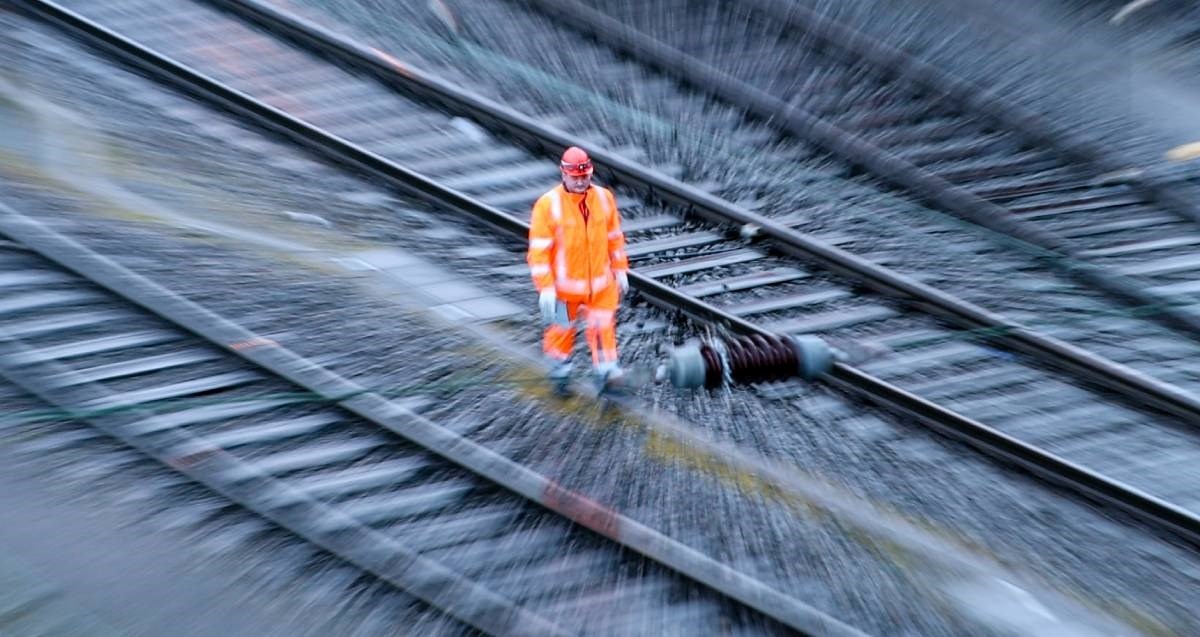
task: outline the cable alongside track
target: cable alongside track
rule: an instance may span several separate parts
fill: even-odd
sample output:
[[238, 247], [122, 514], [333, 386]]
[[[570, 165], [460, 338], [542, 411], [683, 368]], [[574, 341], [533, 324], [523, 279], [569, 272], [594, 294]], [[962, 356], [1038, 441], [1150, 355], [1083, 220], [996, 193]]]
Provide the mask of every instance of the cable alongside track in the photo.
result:
[[[27, 7], [190, 92], [258, 122], [315, 151], [482, 218], [507, 231], [524, 235], [524, 222], [475, 198], [520, 209], [553, 177], [553, 166], [514, 147], [489, 141], [486, 152], [510, 160], [487, 171], [454, 160], [456, 152], [479, 147], [479, 138], [423, 105], [411, 103], [369, 81], [352, 76], [195, 4], [172, 14], [157, 13], [141, 2], [91, 2], [89, 13], [186, 62], [200, 66], [229, 85], [204, 77], [51, 3], [26, 0]], [[711, 217], [765, 224], [784, 252], [822, 259], [836, 271], [856, 274], [874, 286], [906, 295], [974, 326], [1000, 327], [997, 341], [1021, 351], [1060, 354], [1089, 378], [1192, 419], [1193, 396], [1023, 328], [870, 263], [610, 154], [598, 153], [613, 176], [667, 196], [673, 202], [663, 205], [623, 189], [638, 286], [657, 303], [746, 331], [830, 332], [869, 324], [892, 340], [942, 338], [951, 334], [935, 323], [881, 301], [854, 295], [844, 280], [819, 273], [686, 218], [689, 208]], [[988, 413], [1006, 434], [859, 370], [840, 364], [831, 380], [998, 456], [1099, 500], [1120, 506], [1146, 520], [1195, 541], [1200, 535], [1192, 477], [1166, 479], [1147, 468], [1136, 452], [1112, 454], [1114, 443], [1171, 445], [1185, 459], [1200, 457], [1196, 441], [1149, 414], [1131, 412], [1031, 367], [995, 356], [988, 348], [953, 340], [928, 347], [887, 368], [894, 377], [915, 376], [930, 386], [925, 393], [971, 404], [972, 394], [998, 387], [1021, 387], [1026, 391], [1010, 392], [1014, 413], [996, 397], [975, 401], [971, 411]], [[387, 82], [504, 131], [547, 145], [572, 141], [561, 133], [543, 130], [520, 115], [488, 103], [378, 54], [254, 3], [255, 17], [369, 69]], [[1024, 416], [1057, 405], [1076, 430], [1031, 428]], [[773, 298], [761, 296], [756, 312], [746, 312], [747, 298], [718, 307], [704, 299], [743, 291], [752, 297], [764, 283], [772, 285]], [[1045, 450], [1067, 447], [1071, 462]], [[779, 319], [749, 322], [751, 314]], [[1142, 485], [1159, 498], [1123, 484]], [[405, 168], [389, 158], [403, 159], [414, 168]], [[270, 108], [250, 94], [280, 105]], [[1131, 439], [1131, 422], [1142, 429]], [[416, 171], [439, 176], [437, 182]], [[354, 111], [368, 119], [355, 122]]]

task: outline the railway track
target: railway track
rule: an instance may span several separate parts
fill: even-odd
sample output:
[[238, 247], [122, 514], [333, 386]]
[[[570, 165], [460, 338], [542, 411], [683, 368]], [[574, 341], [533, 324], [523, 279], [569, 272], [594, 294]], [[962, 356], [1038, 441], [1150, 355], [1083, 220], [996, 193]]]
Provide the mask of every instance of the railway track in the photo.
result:
[[[961, 81], [788, 1], [762, 0], [737, 5], [686, 0], [664, 8], [613, 0], [588, 5], [532, 0], [528, 3], [665, 73], [823, 149], [974, 223], [1011, 235], [1052, 253], [1087, 283], [1142, 306], [1159, 308], [1163, 318], [1196, 337], [1200, 263], [1192, 254], [1200, 239], [1200, 211], [1189, 199], [1163, 185], [1121, 180], [1119, 167], [1100, 150], [1004, 102], [1003, 98]], [[727, 25], [724, 35], [701, 28], [674, 28], [663, 16], [691, 16], [696, 23]], [[621, 24], [651, 28], [654, 41]]]
[[[737, 132], [771, 157], [755, 166], [789, 165], [808, 160], [794, 148], [770, 149], [761, 127], [797, 136], [937, 204], [941, 208], [1022, 240], [1042, 269], [1049, 266], [1137, 307], [1139, 317], [1156, 317], [1189, 338], [1195, 338], [1194, 265], [1187, 248], [1198, 238], [1193, 207], [1185, 197], [1162, 185], [1111, 183], [1104, 177], [1117, 169], [1098, 151], [1042, 123], [1037, 117], [992, 102], [995, 98], [839, 27], [797, 9], [793, 14], [768, 1], [740, 5], [692, 3], [661, 13], [616, 2], [597, 5], [623, 20], [614, 20], [590, 5], [533, 1], [477, 3], [467, 10], [474, 25], [523, 21], [510, 5], [534, 5], [553, 17], [546, 22], [559, 28], [537, 29], [530, 51], [554, 50], [569, 40], [568, 25], [600, 40], [586, 56], [596, 62], [599, 77], [646, 76], [643, 67], [662, 70], [641, 79], [642, 103], [670, 105], [661, 112], [678, 113], [681, 121], [703, 121], [707, 106], [696, 92], [728, 102], [764, 123]], [[1141, 353], [1121, 354], [1096, 341], [1086, 345], [1139, 367], [1138, 357], [1150, 352], [1163, 361], [1180, 360], [1175, 352], [1144, 339]], [[728, 26], [727, 41], [705, 29], [662, 26], [663, 16], [691, 16], [694, 21]], [[790, 185], [747, 176], [755, 197], [770, 200], [772, 190], [788, 190]], [[933, 223], [905, 230], [938, 244], [952, 241]], [[761, 73], [749, 70], [763, 57], [788, 61]], [[741, 25], [753, 21], [789, 25], [776, 43], [770, 27]], [[639, 24], [675, 47], [647, 38], [623, 24]], [[774, 78], [751, 85], [734, 77], [738, 73]], [[816, 209], [807, 212], [826, 226], [840, 222]], [[746, 187], [733, 179], [722, 187], [746, 197]], [[747, 18], [740, 14], [753, 6], [771, 14]], [[613, 100], [621, 100], [625, 87], [618, 82], [610, 89]], [[929, 153], [918, 163], [905, 159], [908, 152]], [[696, 88], [687, 92], [664, 80], [679, 80]], [[502, 51], [536, 66], [536, 55], [524, 59], [518, 51]], [[1155, 376], [1164, 370], [1141, 364], [1140, 369]], [[1086, 330], [1077, 330], [1068, 340], [1087, 339]], [[844, 53], [851, 46], [868, 49], [867, 53]], [[1043, 297], [1059, 303], [1047, 285]], [[788, 207], [783, 217], [804, 217]], [[1132, 330], [1122, 343], [1138, 342]], [[807, 99], [823, 106], [803, 109]], [[691, 41], [679, 40], [683, 32], [694, 34]], [[969, 189], [978, 185], [987, 198]]]
[[[1091, 272], [1096, 268], [1040, 249], [1031, 255], [1010, 252], [1006, 244], [999, 253], [992, 241], [977, 234], [952, 232], [935, 220], [906, 218], [883, 228], [899, 231], [904, 240], [886, 246], [876, 235], [880, 228], [856, 219], [839, 227], [839, 216], [820, 211], [834, 204], [797, 209], [796, 198], [805, 199], [804, 191], [826, 189], [813, 175], [800, 171], [802, 185], [774, 184], [771, 189], [802, 191], [776, 204], [762, 203], [761, 217], [778, 223], [765, 234], [791, 248], [801, 243], [787, 228], [805, 228], [807, 234], [908, 273], [912, 277], [968, 298], [978, 298], [985, 306], [1000, 305], [1012, 319], [1039, 325], [1053, 335], [1191, 391], [1197, 389], [1196, 344], [1156, 328], [1145, 320], [1159, 313], [1163, 306], [1141, 304], [1134, 307], [1088, 296], [1086, 288], [1070, 288], [1044, 266], [1047, 261], [1075, 270]], [[708, 103], [655, 75], [648, 75], [641, 62], [626, 61], [600, 46], [573, 40], [572, 46], [597, 69], [601, 78], [635, 77], [646, 103], [665, 104], [685, 122], [704, 121]], [[759, 143], [772, 132], [762, 125], [729, 123], [723, 118], [708, 117], [716, 127], [727, 126], [738, 129], [729, 135], [743, 139], [741, 148], [737, 143], [721, 170], [732, 173], [747, 153], [753, 154], [752, 169], [790, 164], [795, 158], [785, 155], [790, 149], [756, 148], [746, 144]], [[558, 102], [548, 108], [526, 94], [537, 90], [519, 79], [537, 70], [520, 69], [518, 75], [505, 75], [502, 66], [517, 66], [523, 59], [500, 61], [487, 69], [519, 86], [503, 96], [507, 105], [551, 119], [571, 117]], [[573, 32], [551, 20], [541, 20], [529, 34], [530, 46], [515, 49], [543, 51], [566, 45], [565, 36]], [[498, 9], [512, 4], [498, 0], [470, 4], [470, 23], [501, 24], [515, 16]], [[310, 40], [310, 44], [359, 69], [378, 72], [379, 65], [336, 46], [325, 46]], [[259, 3], [220, 2], [221, 5], [270, 22], [269, 9], [259, 9]], [[924, 258], [946, 266], [950, 258], [973, 265], [953, 265], [948, 269], [960, 271], [957, 276], [940, 276], [937, 269], [922, 271], [919, 265]], [[711, 189], [746, 197], [735, 175], [726, 183], [709, 184]], [[506, 51], [474, 50], [463, 64], [486, 64], [486, 55], [502, 56]], [[715, 216], [743, 221], [752, 216], [725, 206]], [[844, 193], [852, 208], [859, 206], [863, 189], [860, 183]], [[501, 124], [500, 128], [528, 138], [529, 129]], [[621, 118], [604, 118], [610, 129], [622, 129]], [[983, 290], [973, 289], [989, 277], [1006, 279], [1003, 284], [983, 283]], [[568, 102], [568, 109], [588, 109], [587, 101]], [[660, 181], [648, 185], [651, 189], [672, 194]], [[695, 207], [696, 197], [684, 196], [682, 204]], [[476, 76], [467, 75], [462, 81], [487, 84]], [[521, 24], [539, 17], [515, 14]], [[804, 256], [823, 258], [821, 251], [808, 250]], [[552, 147], [553, 134], [538, 139]], [[714, 143], [713, 155], [727, 149]], [[578, 133], [585, 139], [593, 136], [590, 130]], [[618, 167], [619, 177], [634, 180]], [[827, 174], [826, 181], [837, 181], [837, 175]], [[1179, 311], [1191, 314], [1191, 309], [1175, 307]], [[473, 115], [471, 107], [459, 111]], [[750, 305], [751, 313], [763, 306]], [[623, 137], [620, 131], [607, 137]], [[282, 32], [296, 33], [283, 26]], [[722, 297], [708, 297], [720, 303]], [[538, 77], [538, 83], [551, 82]]]
[[[1194, 422], [1192, 395], [1033, 332], [772, 222], [602, 151], [596, 154], [619, 183], [640, 289], [656, 303], [745, 331], [836, 333], [867, 328], [890, 342], [918, 342], [901, 357], [866, 371], [838, 365], [830, 381], [920, 419], [924, 423], [1093, 498], [1124, 508], [1151, 523], [1194, 540], [1197, 527], [1196, 477], [1185, 469], [1200, 447], [1185, 427]], [[498, 208], [521, 210], [552, 176], [553, 165], [521, 148], [488, 140], [485, 152], [511, 159], [481, 173], [451, 160], [459, 152], [483, 148], [478, 132], [429, 107], [428, 101], [473, 117], [486, 126], [511, 133], [520, 128], [534, 145], [562, 145], [562, 133], [542, 132], [518, 114], [491, 105], [382, 55], [251, 2], [255, 18], [371, 71], [377, 79], [357, 77], [242, 24], [233, 17], [195, 3], [170, 14], [154, 13], [144, 2], [73, 2], [84, 14], [217, 79], [204, 78], [47, 2], [25, 2], [53, 20], [90, 34], [93, 42], [137, 59], [157, 75], [252, 118], [310, 148], [521, 235], [522, 221]], [[993, 348], [965, 340], [927, 315], [914, 313], [883, 299], [856, 294], [855, 286], [864, 284], [912, 298], [957, 322], [990, 329], [996, 343], [1067, 369], [1135, 404], [1150, 403], [1175, 414], [1175, 419], [1136, 409], [1078, 386], [1077, 379], [997, 354]], [[770, 234], [775, 252], [695, 217], [757, 223]], [[797, 264], [794, 255], [815, 259], [833, 273]], [[388, 86], [421, 96], [416, 102], [401, 98]], [[668, 200], [664, 202], [641, 194], [647, 187]], [[1170, 448], [1171, 456], [1142, 453]]]
[[720, 625], [757, 634], [786, 634], [793, 628], [811, 634], [856, 635], [858, 631], [463, 438], [422, 414], [422, 399], [388, 400], [227, 322], [4, 207], [0, 209], [0, 259], [5, 264], [0, 307], [0, 373], [11, 382], [338, 557], [444, 611], [465, 625], [493, 634], [693, 634]]
[[[1034, 309], [1011, 303], [1005, 311], [1026, 322], [1037, 322], [1040, 315], [1055, 310], [1067, 316], [1066, 320], [1082, 324], [1075, 328], [1053, 332], [1068, 340], [1135, 367], [1146, 373], [1194, 388], [1195, 375], [1189, 362], [1196, 344], [1181, 339], [1167, 347], [1164, 338], [1180, 338], [1147, 333], [1144, 319], [1160, 319], [1182, 332], [1185, 338], [1194, 337], [1194, 308], [1186, 307], [1190, 302], [1185, 295], [1168, 298], [1158, 293], [1142, 294], [1145, 290], [1167, 285], [1177, 292], [1188, 287], [1186, 281], [1177, 277], [1179, 267], [1187, 268], [1189, 256], [1176, 252], [1162, 255], [1165, 260], [1151, 265], [1134, 263], [1129, 274], [1097, 263], [1092, 258], [1104, 255], [1121, 258], [1123, 263], [1132, 263], [1141, 247], [1153, 250], [1175, 250], [1187, 245], [1196, 234], [1188, 231], [1190, 222], [1178, 220], [1187, 217], [1188, 205], [1166, 188], [1149, 185], [1137, 188], [1120, 184], [1100, 185], [1091, 183], [1093, 177], [1110, 168], [1101, 155], [1075, 141], [1062, 139], [1057, 131], [1042, 131], [1046, 127], [1025, 113], [1008, 114], [1004, 107], [992, 105], [986, 112], [995, 113], [992, 124], [1002, 129], [1004, 122], [1010, 123], [1009, 128], [1022, 126], [1033, 131], [1023, 137], [1009, 133], [995, 133], [1005, 138], [999, 146], [987, 137], [980, 140], [980, 146], [1001, 150], [1021, 144], [1036, 146], [1043, 138], [1066, 149], [1056, 154], [1053, 145], [1042, 153], [1056, 156], [1061, 164], [1081, 155], [1096, 166], [1091, 172], [1082, 169], [1076, 183], [1054, 186], [1064, 192], [1048, 192], [1034, 198], [1056, 207], [1063, 196], [1078, 204], [1074, 198], [1117, 193], [1117, 198], [1098, 205], [1103, 214], [1119, 217], [1111, 223], [1089, 212], [1089, 206], [1082, 206], [1069, 221], [1088, 226], [1077, 228], [1083, 234], [1095, 232], [1102, 240], [1115, 242], [1079, 244], [1022, 220], [991, 203], [979, 199], [964, 208], [964, 198], [971, 193], [956, 192], [944, 203], [947, 208], [971, 215], [972, 211], [985, 213], [984, 217], [1001, 221], [994, 227], [1031, 240], [1024, 248], [1034, 253], [1010, 256], [1009, 265], [996, 255], [995, 241], [984, 241], [978, 236], [948, 234], [944, 224], [923, 222], [913, 223], [905, 219], [893, 225], [905, 225], [899, 232], [908, 239], [886, 256], [878, 246], [869, 246], [873, 259], [889, 264], [920, 263], [922, 259], [936, 260], [944, 257], [927, 246], [933, 245], [962, 248], [960, 261], [986, 259], [990, 276], [1005, 277], [1005, 267], [1020, 271], [1020, 278], [1029, 283], [996, 290], [993, 295], [979, 294], [987, 305], [1036, 294], [1038, 307]], [[858, 248], [868, 242], [862, 240], [880, 230], [856, 219], [849, 222], [839, 220], [840, 214], [831, 214], [823, 208], [844, 206], [844, 203], [822, 204], [797, 211], [794, 201], [810, 198], [806, 191], [823, 189], [800, 167], [790, 177], [799, 177], [800, 186], [787, 183], [770, 183], [768, 179], [748, 173], [766, 167], [791, 165], [806, 159], [795, 155], [798, 151], [793, 147], [780, 149], [770, 147], [771, 136], [778, 137], [778, 128], [789, 130], [787, 114], [771, 110], [784, 102], [764, 92], [749, 103], [742, 96], [757, 89], [739, 83], [727, 76], [719, 77], [720, 70], [693, 68], [704, 63], [693, 58], [678, 60], [679, 54], [663, 54], [641, 40], [632, 40], [620, 31], [626, 27], [608, 22], [598, 22], [589, 17], [597, 12], [573, 3], [552, 3], [554, 20], [538, 20], [535, 14], [514, 13], [510, 5], [539, 4], [535, 2], [514, 3], [497, 0], [460, 7], [465, 30], [470, 35], [472, 26], [536, 23], [538, 28], [529, 30], [530, 46], [493, 51], [474, 50], [460, 62], [468, 67], [487, 63], [487, 56], [514, 55], [517, 61], [507, 61], [510, 67], [522, 62], [535, 67], [507, 74], [503, 64], [497, 61], [490, 69], [494, 74], [519, 85], [521, 89], [508, 92], [492, 87], [506, 102], [525, 112], [569, 116], [571, 109], [589, 109], [596, 97], [569, 101], [566, 108], [555, 100], [531, 97], [521, 94], [539, 91], [538, 85], [572, 81], [573, 77], [585, 72], [603, 78], [637, 78], [641, 104], [670, 105], [660, 111], [678, 114], [679, 120], [688, 122], [709, 121], [713, 127], [731, 129], [726, 138], [741, 138], [720, 171], [737, 173], [736, 166], [744, 162], [752, 168], [713, 186], [735, 198], [755, 197], [765, 201], [763, 215], [772, 217], [771, 206], [785, 225], [808, 227], [815, 236], [826, 236], [833, 242]], [[1144, 320], [1111, 322], [1105, 316], [1089, 323], [1078, 316], [1078, 291], [1062, 289], [1047, 272], [1056, 268], [1114, 295], [1120, 302], [1090, 311], [1102, 316], [1123, 312]], [[748, 125], [711, 115], [706, 99], [697, 99], [696, 91], [681, 91], [673, 80], [681, 77], [695, 79], [701, 91], [729, 97], [729, 101], [747, 107], [750, 112], [760, 114], [772, 123]], [[536, 68], [541, 59], [522, 52], [555, 50], [568, 45], [575, 48], [578, 57], [587, 59], [590, 64], [562, 72], [555, 78], [527, 82], [522, 77], [536, 72], [553, 73], [557, 70], [551, 66]], [[943, 90], [964, 99], [971, 88], [951, 80], [939, 81], [936, 72], [908, 59], [891, 65], [900, 67], [906, 77], [919, 77], [921, 86], [933, 85], [929, 92], [950, 82], [950, 87]], [[825, 131], [828, 143], [839, 148], [857, 144], [855, 157], [887, 157], [886, 149], [875, 147], [861, 139], [846, 141], [849, 135]], [[954, 121], [940, 123], [960, 133], [956, 142], [961, 153], [971, 138], [971, 130], [980, 128], [965, 110], [960, 108]], [[1175, 220], [1152, 231], [1165, 237], [1163, 241], [1152, 239], [1129, 244], [1132, 235], [1113, 232], [1123, 229], [1145, 232], [1153, 221], [1150, 217], [1160, 220]], [[937, 185], [919, 174], [917, 180], [902, 180], [902, 185], [920, 182], [915, 189], [918, 193], [934, 190], [955, 191], [955, 185], [947, 182]], [[614, 103], [628, 96], [627, 81], [606, 82], [595, 83], [598, 91], [611, 90]], [[580, 41], [566, 25], [581, 23], [589, 33], [599, 33], [600, 46]], [[852, 208], [860, 205], [861, 195], [858, 188], [847, 188], [842, 201], [854, 200]], [[964, 281], [950, 281], [948, 276], [942, 285], [957, 285], [958, 294], [971, 294], [972, 290]], [[1131, 276], [1134, 271], [1154, 271], [1168, 278], [1151, 280]], [[666, 13], [660, 15], [694, 15], [698, 21], [721, 8], [708, 7], [708, 12], [696, 10], [683, 14]], [[926, 126], [921, 120], [896, 124], [902, 128], [919, 132]], [[652, 26], [656, 23], [646, 15], [632, 16], [633, 23]], [[724, 148], [718, 143], [710, 147], [702, 145], [704, 154], [719, 154]], [[607, 114], [603, 117], [606, 126], [621, 128], [620, 121]], [[489, 79], [466, 73], [467, 82], [488, 84]], [[1108, 212], [1105, 207], [1116, 204], [1116, 199], [1124, 199], [1130, 205]], [[645, 67], [666, 66], [669, 72], [662, 74], [648, 73]], [[773, 197], [772, 191], [797, 191], [790, 198]], [[633, 56], [633, 61], [607, 52], [609, 48]], [[862, 90], [868, 93], [872, 86], [869, 75], [864, 77]], [[812, 74], [819, 79], [826, 70], [815, 64]], [[896, 171], [887, 166], [877, 166], [885, 177]], [[865, 100], [864, 113], [872, 106], [879, 106], [878, 100]], [[747, 64], [753, 64], [754, 54], [745, 54], [740, 58]], [[971, 94], [973, 107], [986, 99]], [[1158, 210], [1154, 215], [1133, 214], [1151, 209]], [[495, 46], [497, 36], [494, 32], [486, 43]], [[722, 14], [712, 16], [718, 24], [728, 16]], [[831, 92], [851, 90], [835, 84]], [[871, 57], [871, 63], [878, 64], [882, 54]], [[741, 161], [749, 153], [758, 161]], [[825, 122], [814, 115], [810, 118], [824, 126]], [[826, 180], [835, 181], [839, 176], [830, 173]], [[747, 184], [758, 192], [747, 195]], [[772, 206], [770, 201], [785, 201], [789, 203]], [[925, 278], [930, 273], [913, 273], [919, 278]], [[816, 124], [801, 128], [807, 134]], [[1010, 245], [1002, 245], [1001, 250], [1010, 251]], [[711, 48], [723, 49], [719, 41]], [[886, 86], [878, 91], [886, 97]], [[894, 106], [882, 98], [885, 107]], [[1154, 197], [1162, 198], [1165, 203], [1159, 204]], [[1133, 200], [1139, 198], [1142, 203], [1134, 205]], [[1069, 202], [1064, 204], [1068, 209], [1075, 204]], [[1125, 304], [1131, 299], [1135, 307]], [[1121, 336], [1112, 338], [1114, 331]]]
[[[1197, 324], [1185, 279], [1177, 276], [1188, 260], [1176, 257], [1195, 233], [1181, 233], [1195, 216], [1188, 197], [1157, 183], [1095, 183], [1095, 177], [1120, 171], [1097, 150], [1042, 123], [1037, 117], [994, 102], [1001, 101], [893, 51], [867, 47], [866, 59], [843, 78], [826, 86], [827, 75], [839, 73], [816, 62], [804, 68], [831, 100], [843, 93], [863, 98], [858, 114], [867, 119], [871, 108], [894, 111], [900, 106], [888, 100], [889, 85], [877, 86], [890, 73], [904, 76], [931, 104], [939, 94], [966, 104], [954, 117], [923, 121], [919, 109], [885, 129], [901, 129], [919, 138], [933, 124], [932, 138], [953, 134], [954, 153], [967, 153], [972, 139], [997, 157], [968, 159], [981, 166], [1006, 162], [1005, 151], [1028, 154], [1024, 149], [1036, 147], [1070, 173], [1072, 161], [1080, 165], [1075, 181], [1052, 184], [1029, 196], [1035, 210], [1028, 218], [1049, 215], [1079, 226], [1068, 232], [1093, 238], [1078, 241], [1044, 227], [972, 193], [920, 166], [888, 154], [896, 150], [832, 127], [836, 122], [792, 107], [809, 93], [788, 101], [722, 73], [722, 68], [743, 69], [759, 58], [735, 48], [727, 67], [718, 68], [649, 40], [580, 3], [492, 1], [455, 6], [467, 41], [477, 30], [492, 30], [479, 36], [485, 47], [464, 52], [457, 61], [466, 68], [488, 67], [488, 73], [459, 72], [456, 79], [486, 86], [488, 91], [523, 112], [579, 118], [578, 111], [597, 107], [597, 95], [571, 98], [571, 91], [610, 91], [610, 110], [629, 99], [629, 78], [637, 78], [636, 102], [689, 123], [706, 121], [735, 141], [729, 159], [717, 172], [721, 175], [712, 187], [736, 199], [753, 199], [791, 202], [808, 198], [806, 191], [822, 189], [801, 166], [777, 183], [753, 173], [764, 168], [802, 164], [812, 158], [794, 147], [772, 148], [781, 130], [833, 149], [832, 156], [848, 158], [959, 215], [1028, 241], [1023, 248], [1034, 253], [1021, 270], [1057, 270], [1137, 307], [1133, 312], [1143, 319], [1158, 320], [1194, 339]], [[784, 223], [808, 223], [818, 235], [830, 225], [843, 224], [833, 231], [863, 239], [863, 229], [829, 214], [823, 207], [843, 207], [848, 200], [863, 193], [850, 189], [836, 203], [817, 205], [797, 214], [794, 203], [780, 207]], [[632, 23], [651, 28], [666, 15], [691, 15], [698, 23], [711, 16], [716, 24], [739, 24], [724, 13], [729, 6], [695, 4], [677, 7], [685, 13], [626, 16]], [[784, 43], [788, 55], [801, 55], [831, 40], [830, 48], [860, 44], [861, 37], [854, 34], [844, 37], [836, 25], [817, 29], [826, 40], [806, 35], [797, 47]], [[697, 93], [715, 96], [767, 121], [750, 125], [713, 112], [706, 98], [697, 99]], [[961, 240], [946, 235], [943, 225], [932, 223], [902, 229], [916, 240], [942, 244]], [[1165, 261], [1149, 267], [1154, 276], [1121, 271], [1143, 249], [1153, 251]], [[1170, 364], [1188, 358], [1129, 333], [1120, 343], [1136, 343]], [[556, 50], [571, 46], [583, 63], [567, 62], [568, 71], [539, 58], [536, 52]], [[521, 38], [522, 46], [503, 46], [512, 32], [501, 27], [507, 24], [518, 30], [525, 24], [537, 24]], [[695, 146], [693, 152], [711, 155], [730, 150], [719, 144]], [[621, 127], [620, 116], [601, 112], [600, 119], [610, 130]], [[534, 5], [548, 10], [551, 20], [512, 7]], [[580, 41], [571, 26], [599, 37], [600, 45]], [[582, 75], [605, 79], [580, 87], [571, 86]], [[444, 47], [428, 58], [446, 66]], [[632, 9], [615, 2], [607, 6], [617, 15]], [[797, 33], [805, 29], [790, 12], [786, 17]], [[919, 262], [919, 256], [898, 254], [892, 260]], [[697, 91], [680, 91], [677, 80], [696, 85]], [[779, 3], [759, 2], [753, 6], [779, 11]], [[1148, 364], [1140, 369], [1155, 376], [1164, 370]], [[796, 191], [790, 199], [773, 196], [776, 191]], [[712, 51], [730, 48], [718, 40], [710, 43]], [[973, 111], [982, 111], [989, 119], [980, 125]], [[397, 42], [421, 39], [411, 31]], [[1045, 292], [1053, 287], [1034, 283], [1030, 288]], [[1087, 339], [1086, 330], [1077, 330], [1071, 337]], [[1136, 238], [1149, 232], [1164, 240]], [[1139, 353], [1125, 357], [1137, 367]], [[983, 129], [997, 129], [980, 137], [971, 137]], [[437, 43], [409, 46], [438, 49]], [[505, 91], [504, 81], [521, 87]], [[1102, 339], [1086, 346], [1104, 348]], [[702, 28], [688, 29], [689, 33], [709, 33]], [[672, 142], [655, 139], [646, 144], [667, 144]], [[915, 101], [907, 100], [903, 105], [918, 109]], [[696, 131], [675, 131], [682, 138]], [[613, 135], [595, 134], [591, 137], [602, 140]], [[647, 72], [654, 67], [666, 69], [663, 73]], [[749, 154], [760, 161], [740, 161]], [[354, 14], [340, 4], [339, 13]], [[753, 168], [737, 172], [739, 163]], [[967, 240], [984, 246], [977, 236]], [[912, 252], [912, 238], [904, 249]], [[840, 176], [827, 174], [827, 182]]]

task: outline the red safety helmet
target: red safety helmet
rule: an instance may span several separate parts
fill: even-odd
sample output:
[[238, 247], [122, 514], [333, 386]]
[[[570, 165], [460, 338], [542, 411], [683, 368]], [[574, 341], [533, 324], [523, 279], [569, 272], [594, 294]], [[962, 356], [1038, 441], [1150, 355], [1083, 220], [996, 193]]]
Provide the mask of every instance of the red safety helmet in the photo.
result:
[[593, 174], [593, 165], [590, 158], [585, 151], [578, 147], [571, 146], [563, 154], [560, 163], [560, 168], [563, 174], [576, 177], [587, 176]]

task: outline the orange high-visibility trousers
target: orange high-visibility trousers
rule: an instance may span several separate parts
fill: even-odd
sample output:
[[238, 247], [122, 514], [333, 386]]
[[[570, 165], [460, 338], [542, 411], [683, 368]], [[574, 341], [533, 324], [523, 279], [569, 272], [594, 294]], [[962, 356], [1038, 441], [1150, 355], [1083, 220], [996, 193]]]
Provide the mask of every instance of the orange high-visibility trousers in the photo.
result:
[[615, 367], [618, 359], [615, 316], [619, 302], [619, 293], [615, 285], [606, 288], [594, 296], [591, 302], [559, 302], [560, 307], [559, 318], [544, 329], [543, 350], [548, 358], [559, 362], [569, 360], [574, 347], [576, 336], [576, 322], [581, 316], [585, 324], [585, 335], [592, 357], [593, 366], [598, 369]]

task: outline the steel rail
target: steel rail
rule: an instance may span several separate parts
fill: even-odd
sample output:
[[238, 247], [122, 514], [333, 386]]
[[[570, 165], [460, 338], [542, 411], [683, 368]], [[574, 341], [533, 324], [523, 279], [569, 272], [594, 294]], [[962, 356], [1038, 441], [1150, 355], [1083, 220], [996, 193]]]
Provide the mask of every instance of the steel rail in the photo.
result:
[[[527, 223], [306, 123], [149, 50], [47, 0], [17, 0], [37, 16], [84, 38], [91, 44], [214, 106], [233, 112], [333, 162], [362, 171], [404, 191], [448, 206], [486, 222], [517, 240], [527, 237]], [[828, 378], [832, 384], [968, 444], [990, 456], [1019, 467], [1095, 501], [1117, 507], [1152, 525], [1200, 546], [1200, 516], [1028, 444], [850, 366], [838, 363]], [[765, 329], [634, 272], [630, 280], [657, 305], [745, 333], [766, 333]], [[859, 267], [882, 276], [896, 276], [873, 264], [796, 232], [797, 240], [831, 260], [847, 259], [841, 271], [854, 273]], [[646, 182], [698, 193], [694, 189], [615, 156], [616, 167], [609, 166], [615, 173], [643, 171]], [[751, 223], [757, 216], [699, 192], [697, 203], [745, 216]], [[514, 118], [533, 130], [541, 128], [518, 114], [475, 96], [471, 98], [491, 107], [494, 119]], [[320, 28], [284, 14], [278, 16], [302, 32], [324, 33]], [[355, 52], [363, 47], [326, 32], [328, 46], [352, 46]], [[388, 57], [377, 54], [372, 59], [385, 66], [391, 76], [401, 72]], [[980, 315], [974, 326], [995, 326], [993, 315], [974, 308]], [[1014, 326], [1008, 337], [1033, 334], [1005, 320], [1000, 326]], [[898, 285], [928, 287], [902, 278]], [[947, 296], [933, 289], [934, 298], [922, 301], [931, 302]], [[409, 69], [413, 76], [429, 79], [425, 74]], [[1099, 359], [1098, 366], [1116, 365]], [[1067, 355], [1075, 349], [1062, 344]], [[814, 255], [798, 249], [793, 254]], [[566, 136], [554, 130], [547, 135]]]
[[[742, 3], [789, 27], [804, 31], [818, 38], [829, 47], [840, 49], [945, 96], [1065, 155], [1107, 173], [1116, 173], [1128, 167], [1116, 162], [1097, 142], [1062, 128], [1045, 117], [992, 90], [957, 76], [948, 70], [932, 65], [902, 50], [875, 39], [857, 30], [826, 17], [809, 8], [787, 0], [746, 0]], [[1168, 185], [1151, 180], [1132, 179], [1131, 184], [1181, 218], [1200, 224], [1200, 206], [1170, 190]]]

